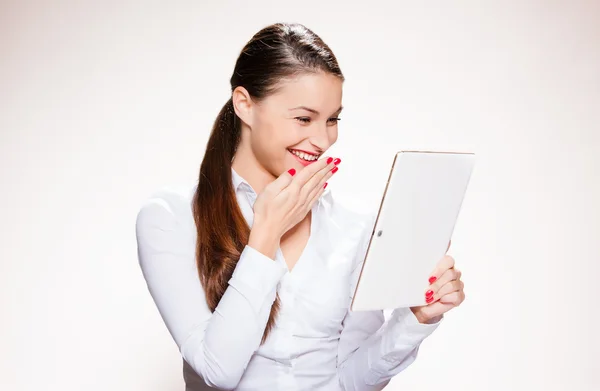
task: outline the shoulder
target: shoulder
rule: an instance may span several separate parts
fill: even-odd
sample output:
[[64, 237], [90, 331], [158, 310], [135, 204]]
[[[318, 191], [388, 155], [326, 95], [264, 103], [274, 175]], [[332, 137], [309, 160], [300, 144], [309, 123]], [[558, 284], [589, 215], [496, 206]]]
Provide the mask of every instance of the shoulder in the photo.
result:
[[136, 230], [138, 234], [146, 232], [153, 229], [157, 229], [167, 231], [172, 230], [179, 226], [189, 226], [190, 222], [193, 222], [192, 205], [193, 196], [195, 191], [195, 186], [185, 185], [173, 185], [159, 188], [142, 201], [137, 213], [136, 222]]

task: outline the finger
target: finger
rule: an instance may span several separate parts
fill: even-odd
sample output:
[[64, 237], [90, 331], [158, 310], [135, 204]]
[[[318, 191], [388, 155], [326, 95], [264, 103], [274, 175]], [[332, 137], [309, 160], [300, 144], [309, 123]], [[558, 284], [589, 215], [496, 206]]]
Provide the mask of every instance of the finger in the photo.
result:
[[319, 191], [324, 184], [324, 179], [330, 174], [334, 174], [335, 165], [333, 159], [330, 158], [331, 162], [326, 164], [326, 166], [314, 174], [303, 186], [300, 191], [300, 200], [305, 206], [314, 194], [313, 191]]
[[436, 281], [449, 269], [453, 268], [455, 264], [454, 258], [448, 255], [444, 255], [432, 273], [429, 279], [429, 283], [432, 284]]
[[425, 293], [426, 300], [432, 297], [438, 298], [441, 296], [440, 291], [442, 287], [453, 281], [460, 280], [461, 276], [462, 276], [462, 272], [455, 268], [450, 268], [443, 273], [434, 283], [430, 284]]
[[309, 209], [311, 209], [313, 204], [314, 204], [323, 193], [325, 190], [325, 186], [321, 186], [315, 194], [309, 200]]
[[321, 190], [324, 185], [331, 177], [334, 173], [335, 163], [331, 162], [333, 163], [328, 164], [325, 168], [314, 175], [306, 184], [302, 190], [304, 194], [307, 194], [307, 200], [311, 200], [317, 192]]
[[454, 292], [459, 292], [464, 288], [464, 284], [463, 281], [459, 280], [453, 280], [449, 282], [440, 287], [440, 289], [433, 295], [434, 299], [437, 299]]
[[276, 179], [272, 182], [268, 184], [265, 188], [266, 191], [273, 191], [274, 194], [278, 194], [292, 182], [293, 178], [296, 174], [296, 169], [292, 168], [287, 171], [283, 173]]
[[442, 296], [439, 300], [440, 303], [447, 304], [451, 304], [455, 306], [459, 305], [463, 302], [465, 297], [464, 292], [460, 291], [456, 291], [449, 294]]
[[311, 191], [309, 194], [307, 202], [308, 202], [309, 206], [310, 207], [311, 207], [313, 203], [317, 200], [324, 191], [325, 189], [325, 183], [330, 179], [333, 174], [330, 169], [326, 174]]
[[[319, 183], [324, 183], [322, 178], [324, 178], [330, 174], [333, 175], [338, 170], [338, 166], [341, 162], [341, 159], [337, 158], [335, 158], [328, 163], [327, 166], [315, 174], [312, 180], [319, 178], [318, 184]], [[316, 184], [315, 187], [317, 186]]]
[[307, 166], [301, 170], [299, 172], [292, 181], [291, 185], [293, 185], [299, 189], [301, 189], [314, 175], [328, 166], [333, 162], [327, 162], [332, 159], [328, 157], [327, 158], [323, 158]]

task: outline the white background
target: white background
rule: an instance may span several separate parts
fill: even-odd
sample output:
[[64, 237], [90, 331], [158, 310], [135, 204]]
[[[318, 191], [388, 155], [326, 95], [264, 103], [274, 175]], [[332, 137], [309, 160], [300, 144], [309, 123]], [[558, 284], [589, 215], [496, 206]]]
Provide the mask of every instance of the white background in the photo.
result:
[[274, 21], [299, 22], [314, 30], [333, 48], [346, 78], [339, 143], [330, 151], [344, 160], [331, 188], [339, 197], [354, 193], [365, 206], [378, 202], [394, 152], [404, 148], [476, 152], [477, 162], [455, 231], [451, 252], [463, 273], [467, 298], [423, 344], [417, 361], [393, 380], [388, 390], [599, 390], [598, 282], [600, 271], [600, 1], [592, 1], [342, 1], [253, 2], [149, 1], [0, 1], [0, 118], [1, 220], [0, 273], [0, 388], [7, 390], [183, 390], [180, 356], [152, 302], [137, 264], [134, 222], [140, 203], [160, 186], [195, 181], [212, 122], [229, 95], [229, 78], [239, 51], [255, 32]]

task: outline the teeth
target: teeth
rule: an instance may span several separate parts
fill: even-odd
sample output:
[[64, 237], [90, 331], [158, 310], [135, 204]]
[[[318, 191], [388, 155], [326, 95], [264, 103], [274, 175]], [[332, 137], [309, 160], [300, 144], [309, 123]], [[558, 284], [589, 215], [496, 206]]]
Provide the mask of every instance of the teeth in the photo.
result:
[[317, 156], [316, 156], [293, 150], [290, 150], [290, 152], [304, 160], [309, 161], [313, 161], [317, 159], [319, 157]]

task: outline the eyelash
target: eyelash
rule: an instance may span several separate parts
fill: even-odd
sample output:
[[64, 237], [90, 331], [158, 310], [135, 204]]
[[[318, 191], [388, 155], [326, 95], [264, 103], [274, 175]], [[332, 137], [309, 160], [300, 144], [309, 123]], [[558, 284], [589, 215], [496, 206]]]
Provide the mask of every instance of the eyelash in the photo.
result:
[[[296, 117], [295, 119], [304, 124], [308, 124], [311, 121], [309, 117]], [[331, 117], [333, 118], [329, 118], [328, 121], [329, 122], [333, 120], [334, 120], [336, 124], [338, 122], [342, 119], [338, 117]]]

